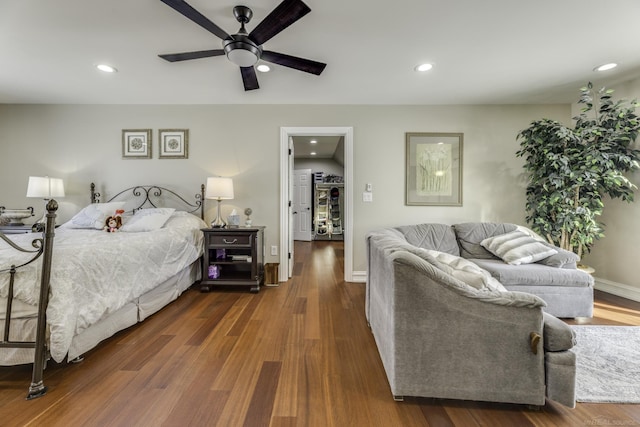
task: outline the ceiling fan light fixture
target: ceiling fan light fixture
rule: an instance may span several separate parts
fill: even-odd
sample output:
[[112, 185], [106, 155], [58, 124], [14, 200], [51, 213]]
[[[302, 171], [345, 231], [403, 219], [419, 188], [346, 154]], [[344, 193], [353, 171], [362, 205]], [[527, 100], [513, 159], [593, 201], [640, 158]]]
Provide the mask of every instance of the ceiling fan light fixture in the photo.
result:
[[249, 67], [254, 65], [258, 60], [258, 56], [253, 52], [249, 50], [241, 49], [234, 49], [227, 52], [227, 58], [233, 63], [241, 67]]
[[224, 50], [228, 59], [233, 63], [241, 67], [250, 67], [256, 64], [260, 58], [261, 52], [259, 48], [250, 42], [242, 40], [225, 40], [224, 46]]
[[615, 63], [608, 63], [596, 67], [595, 66], [594, 71], [599, 71], [597, 72], [610, 70], [617, 67], [617, 64]]

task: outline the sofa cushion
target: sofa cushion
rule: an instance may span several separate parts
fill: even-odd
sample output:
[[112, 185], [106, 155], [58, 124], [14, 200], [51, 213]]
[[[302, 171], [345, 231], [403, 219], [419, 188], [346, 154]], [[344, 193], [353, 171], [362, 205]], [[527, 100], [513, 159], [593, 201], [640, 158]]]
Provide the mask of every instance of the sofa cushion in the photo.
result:
[[594, 281], [592, 276], [580, 270], [574, 269], [563, 269], [551, 267], [535, 263], [533, 264], [509, 265], [498, 259], [491, 260], [483, 259], [472, 259], [470, 260], [489, 272], [495, 278], [506, 287], [519, 285], [532, 286], [541, 285], [571, 287], [588, 287], [592, 286]]
[[488, 272], [472, 262], [461, 257], [442, 252], [431, 250], [424, 250], [434, 259], [427, 260], [441, 270], [461, 281], [476, 289], [481, 290], [486, 288], [490, 290], [504, 292], [508, 291]]
[[492, 223], [481, 222], [477, 223], [467, 223], [455, 224], [453, 227], [459, 248], [460, 254], [463, 258], [472, 259], [497, 259], [497, 257], [480, 245], [481, 241], [487, 238], [502, 234], [516, 230], [516, 225], [507, 223]]
[[443, 252], [458, 256], [460, 255], [459, 249], [456, 241], [456, 237], [450, 225], [432, 223], [430, 224], [420, 224], [396, 227], [395, 229], [401, 233], [409, 244], [421, 248]]
[[544, 325], [543, 332], [544, 348], [548, 351], [562, 351], [571, 349], [576, 344], [575, 333], [568, 325], [561, 320], [550, 314], [543, 312]]
[[514, 229], [514, 231], [484, 239], [480, 242], [481, 246], [511, 265], [529, 264], [543, 259], [558, 253], [558, 251], [520, 231]]

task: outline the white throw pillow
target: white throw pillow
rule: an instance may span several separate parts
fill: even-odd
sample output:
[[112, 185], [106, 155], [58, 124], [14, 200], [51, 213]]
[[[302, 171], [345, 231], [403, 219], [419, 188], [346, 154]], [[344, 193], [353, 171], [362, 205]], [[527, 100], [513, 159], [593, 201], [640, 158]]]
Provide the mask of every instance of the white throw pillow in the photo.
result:
[[128, 219], [120, 229], [120, 231], [127, 232], [144, 232], [157, 230], [163, 227], [164, 225], [176, 209], [170, 208], [150, 208], [148, 209], [141, 209], [135, 212], [133, 216]]
[[88, 229], [102, 229], [105, 225], [106, 218], [113, 215], [117, 212], [116, 211], [124, 208], [125, 202], [111, 202], [107, 203], [96, 203], [88, 205], [67, 222], [66, 227], [73, 228]]
[[514, 265], [533, 263], [558, 253], [556, 250], [539, 241], [520, 231], [516, 230], [505, 234], [495, 236], [482, 240], [480, 244], [489, 251], [509, 264]]
[[433, 250], [425, 250], [441, 264], [441, 268], [447, 273], [459, 280], [479, 290], [486, 288], [496, 291], [507, 291], [499, 281], [491, 276], [491, 274], [474, 263], [459, 256]]

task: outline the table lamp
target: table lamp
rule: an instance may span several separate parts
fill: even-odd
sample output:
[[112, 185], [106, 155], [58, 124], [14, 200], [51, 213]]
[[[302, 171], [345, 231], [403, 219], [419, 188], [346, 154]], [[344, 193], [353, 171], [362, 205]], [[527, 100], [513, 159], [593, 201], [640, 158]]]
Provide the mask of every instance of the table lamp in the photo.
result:
[[[43, 177], [38, 177], [30, 176], [29, 179], [26, 197], [35, 198], [41, 198], [45, 200], [45, 206], [47, 201], [53, 198], [63, 197], [65, 196], [63, 180], [58, 178], [52, 178], [47, 176]], [[46, 221], [46, 209], [43, 216], [36, 224], [45, 223]]]
[[234, 199], [233, 182], [231, 178], [221, 177], [209, 177], [207, 180], [205, 199], [213, 199], [217, 200], [217, 217], [212, 221], [211, 226], [213, 228], [223, 228], [226, 226], [226, 222], [222, 219], [221, 212], [221, 200]]

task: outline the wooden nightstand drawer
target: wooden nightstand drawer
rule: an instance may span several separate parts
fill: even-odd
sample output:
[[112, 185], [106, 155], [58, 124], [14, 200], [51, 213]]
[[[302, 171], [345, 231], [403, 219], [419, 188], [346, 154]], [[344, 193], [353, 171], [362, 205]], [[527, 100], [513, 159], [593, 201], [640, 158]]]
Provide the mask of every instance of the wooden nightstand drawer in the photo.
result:
[[208, 245], [211, 246], [236, 247], [242, 246], [245, 247], [250, 247], [252, 244], [252, 239], [253, 235], [249, 233], [235, 233], [233, 234], [207, 234], [208, 240]]

